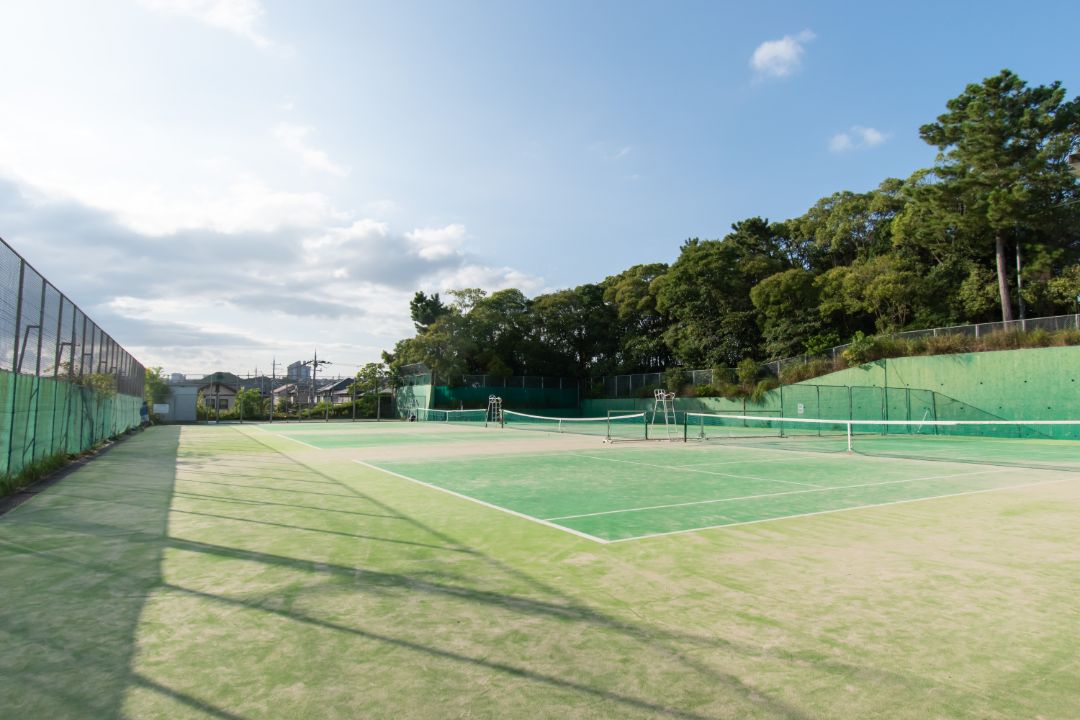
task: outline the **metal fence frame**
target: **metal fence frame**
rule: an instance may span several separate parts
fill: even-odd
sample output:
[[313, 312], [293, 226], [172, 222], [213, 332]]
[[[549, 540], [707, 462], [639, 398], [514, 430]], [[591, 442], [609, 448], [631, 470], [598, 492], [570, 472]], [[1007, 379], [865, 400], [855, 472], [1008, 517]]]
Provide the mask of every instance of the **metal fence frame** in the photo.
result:
[[[1080, 314], [1074, 314], [942, 327], [893, 333], [887, 337], [906, 339], [944, 335], [961, 335], [978, 338], [1001, 332], [1017, 331], [1026, 332], [1036, 330], [1054, 331], [1075, 329], [1080, 330]], [[638, 391], [655, 387], [664, 388], [666, 370], [653, 372], [616, 375], [602, 378], [605, 398], [635, 397]], [[851, 343], [837, 346], [821, 354], [796, 356], [762, 363], [761, 368], [769, 374], [779, 378], [785, 368], [820, 360], [835, 361]], [[713, 370], [701, 370], [681, 369], [691, 385], [712, 384]], [[728, 368], [734, 374], [735, 368]]]
[[[973, 324], [968, 324], [907, 331], [889, 334], [887, 337], [894, 339], [914, 339], [933, 336], [956, 335], [978, 338], [1002, 332], [1028, 332], [1036, 330], [1044, 330], [1049, 332], [1075, 329], [1080, 331], [1080, 314], [1063, 315]], [[795, 356], [777, 360], [767, 363], [774, 374], [779, 375], [782, 369], [794, 365], [800, 365], [817, 360], [834, 360], [850, 347], [849, 343], [833, 347], [821, 354]]]
[[[37, 416], [44, 411], [38, 383], [32, 384], [26, 407], [17, 408], [21, 384], [29, 378], [43, 379], [75, 385], [93, 385], [91, 376], [100, 375], [113, 378], [117, 394], [142, 398], [145, 379], [145, 368], [129, 353], [87, 316], [85, 312], [51, 283], [5, 241], [0, 237], [0, 371], [11, 373], [9, 407], [0, 410], [7, 413], [7, 457], [0, 459], [0, 474], [17, 472], [27, 463], [23, 460], [16, 462], [15, 457], [20, 439], [35, 438], [42, 419]], [[17, 438], [18, 413], [26, 413], [22, 438]], [[55, 414], [51, 421], [55, 427], [59, 419], [55, 408], [45, 406]], [[31, 450], [30, 461], [40, 458]], [[93, 437], [88, 440], [92, 444], [103, 438]]]

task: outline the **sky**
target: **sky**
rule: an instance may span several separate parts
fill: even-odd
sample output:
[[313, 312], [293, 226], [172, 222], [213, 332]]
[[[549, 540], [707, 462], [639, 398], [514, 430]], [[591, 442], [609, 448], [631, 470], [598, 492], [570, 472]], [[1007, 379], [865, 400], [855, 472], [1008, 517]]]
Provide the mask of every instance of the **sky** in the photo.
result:
[[917, 136], [964, 87], [1009, 67], [1032, 85], [1061, 81], [1073, 98], [1080, 90], [1080, 64], [1074, 39], [1080, 8], [1075, 2], [1042, 2], [1022, 10], [1007, 2], [591, 2], [242, 0], [11, 0], [0, 5], [0, 235], [144, 364], [182, 373], [271, 371], [271, 364], [310, 359], [316, 348], [332, 374], [349, 375], [413, 332], [407, 304], [416, 291], [519, 288], [529, 295], [601, 280], [638, 263], [673, 261], [687, 237], [718, 238], [747, 216], [781, 220], [800, 215], [822, 196], [843, 190], [864, 191], [933, 163], [935, 151]]

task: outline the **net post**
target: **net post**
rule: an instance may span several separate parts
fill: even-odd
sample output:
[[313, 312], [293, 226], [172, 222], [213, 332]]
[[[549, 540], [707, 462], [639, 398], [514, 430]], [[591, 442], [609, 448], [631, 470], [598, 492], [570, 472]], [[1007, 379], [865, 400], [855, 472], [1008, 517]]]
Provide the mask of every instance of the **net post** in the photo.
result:
[[846, 423], [847, 437], [847, 449], [848, 453], [853, 453], [852, 429], [853, 424], [850, 420]]
[[643, 413], [642, 416], [642, 421], [644, 425], [644, 436], [645, 440], [649, 440], [649, 425], [648, 418], [647, 414]]

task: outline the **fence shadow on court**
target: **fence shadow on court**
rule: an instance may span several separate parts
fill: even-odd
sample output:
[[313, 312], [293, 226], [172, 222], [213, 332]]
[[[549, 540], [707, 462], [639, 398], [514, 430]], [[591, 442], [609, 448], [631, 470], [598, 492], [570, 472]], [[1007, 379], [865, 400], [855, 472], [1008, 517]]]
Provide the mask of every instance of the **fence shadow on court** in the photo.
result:
[[159, 427], [133, 438], [74, 472], [42, 494], [0, 518], [0, 702], [5, 718], [124, 718], [124, 702], [134, 687], [160, 694], [213, 717], [236, 720], [237, 716], [132, 672], [140, 623], [147, 603], [162, 586], [162, 562], [167, 543], [169, 513], [175, 484], [180, 427]]
[[[463, 648], [441, 633], [412, 632], [393, 623], [348, 619], [320, 612], [302, 602], [283, 604], [277, 590], [216, 592], [183, 573], [182, 563], [163, 573], [163, 555], [207, 558], [289, 572], [309, 583], [303, 591], [313, 597], [344, 588], [386, 600], [421, 597], [433, 618], [448, 619], [462, 612], [478, 613], [491, 627], [522, 628], [536, 644], [553, 635], [569, 644], [584, 636], [602, 637], [607, 661], [629, 656], [638, 667], [655, 660], [687, 680], [686, 688], [727, 702], [725, 713], [800, 719], [810, 714], [722, 669], [724, 656], [797, 664], [813, 660], [824, 672], [900, 688], [920, 687], [923, 680], [707, 634], [667, 628], [657, 623], [616, 616], [460, 540], [405, 511], [261, 440], [237, 431], [230, 440], [249, 457], [235, 468], [257, 469], [259, 482], [231, 482], [219, 476], [232, 460], [214, 461], [215, 452], [180, 446], [179, 428], [158, 428], [114, 457], [100, 459], [35, 501], [0, 521], [0, 628], [0, 696], [24, 718], [122, 717], [125, 697], [131, 692], [151, 693], [213, 717], [234, 720], [244, 717], [168, 680], [170, 673], [183, 674], [183, 667], [164, 668], [153, 678], [136, 662], [135, 648], [147, 598], [156, 592], [172, 600], [184, 597], [218, 610], [249, 612], [411, 653], [421, 658], [577, 696], [590, 705], [600, 704], [614, 714], [694, 719], [712, 717], [711, 712], [688, 709], [679, 694], [655, 679], [641, 686], [613, 681], [606, 668], [572, 664], [555, 670], [537, 654], [508, 655], [497, 648]], [[329, 562], [316, 552], [320, 539], [398, 548], [392, 556], [407, 561], [417, 552], [436, 559], [419, 569], [404, 562], [377, 567]], [[262, 541], [246, 546], [242, 532], [226, 544], [219, 535], [169, 532], [170, 512], [204, 523], [231, 523], [258, 528]], [[292, 519], [292, 512], [309, 511], [345, 516], [352, 524], [349, 532]], [[298, 551], [269, 551], [284, 537], [311, 536], [311, 558]], [[264, 508], [284, 515], [241, 517], [241, 510]], [[220, 510], [191, 510], [188, 501], [211, 503]], [[181, 468], [183, 488], [175, 487]]]

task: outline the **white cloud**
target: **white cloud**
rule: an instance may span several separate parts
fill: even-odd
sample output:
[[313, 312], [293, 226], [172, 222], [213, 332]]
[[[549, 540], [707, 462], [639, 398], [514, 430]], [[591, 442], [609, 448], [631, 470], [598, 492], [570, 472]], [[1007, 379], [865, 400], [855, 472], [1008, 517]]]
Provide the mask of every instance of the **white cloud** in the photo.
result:
[[349, 170], [334, 163], [330, 160], [326, 152], [309, 146], [306, 141], [307, 137], [311, 134], [313, 128], [282, 122], [274, 130], [274, 136], [285, 149], [299, 157], [305, 166], [311, 169], [331, 174], [340, 178], [348, 177]]
[[391, 199], [381, 199], [368, 202], [364, 206], [365, 211], [370, 214], [378, 216], [385, 216], [399, 213], [402, 209], [401, 204]]
[[[317, 204], [316, 211], [298, 218], [294, 195], [275, 192], [255, 183], [220, 200], [222, 206], [233, 202], [243, 205], [232, 223], [221, 206], [206, 211], [214, 226], [184, 227], [167, 234], [146, 233], [127, 223], [119, 214], [0, 177], [0, 225], [11, 243], [142, 362], [177, 372], [266, 369], [272, 356], [289, 361], [309, 356], [313, 344], [335, 361], [345, 357], [366, 363], [412, 331], [407, 305], [415, 288], [449, 289], [478, 286], [492, 291], [514, 286], [530, 294], [543, 288], [540, 279], [514, 268], [489, 265], [468, 250], [465, 224], [418, 228], [397, 233], [389, 223], [369, 218], [340, 219]], [[254, 222], [260, 212], [272, 215], [264, 223]], [[292, 212], [275, 206], [294, 203]]]
[[852, 126], [849, 130], [837, 133], [829, 140], [829, 147], [830, 151], [839, 153], [874, 147], [881, 144], [887, 140], [888, 135], [874, 128], [858, 126]]
[[460, 255], [462, 242], [466, 234], [465, 226], [460, 224], [452, 224], [441, 228], [417, 228], [405, 235], [417, 255], [426, 260], [440, 260]]
[[621, 159], [629, 155], [632, 151], [632, 147], [628, 146], [624, 146], [618, 150], [614, 156], [615, 160]]
[[515, 288], [526, 294], [532, 294], [540, 291], [543, 286], [542, 278], [507, 267], [494, 267], [478, 264], [468, 264], [437, 276], [434, 281], [434, 287], [441, 291], [474, 287], [478, 287], [490, 291]]
[[750, 63], [759, 77], [785, 77], [796, 71], [801, 65], [803, 55], [805, 51], [804, 45], [816, 37], [814, 33], [807, 29], [795, 36], [787, 35], [780, 39], [762, 42], [754, 51]]
[[166, 194], [161, 188], [119, 185], [102, 187], [100, 192], [79, 192], [76, 197], [94, 206], [113, 211], [124, 224], [140, 232], [152, 235], [166, 235], [187, 229], [207, 229], [223, 233], [268, 232], [287, 226], [306, 227], [342, 220], [344, 215], [334, 209], [329, 198], [318, 192], [292, 192], [269, 188], [258, 179], [240, 179], [220, 192], [196, 193], [193, 197], [181, 198]]
[[143, 5], [155, 11], [187, 17], [207, 25], [239, 35], [261, 48], [267, 48], [273, 45], [272, 41], [258, 31], [257, 27], [265, 12], [260, 0], [139, 0]]

